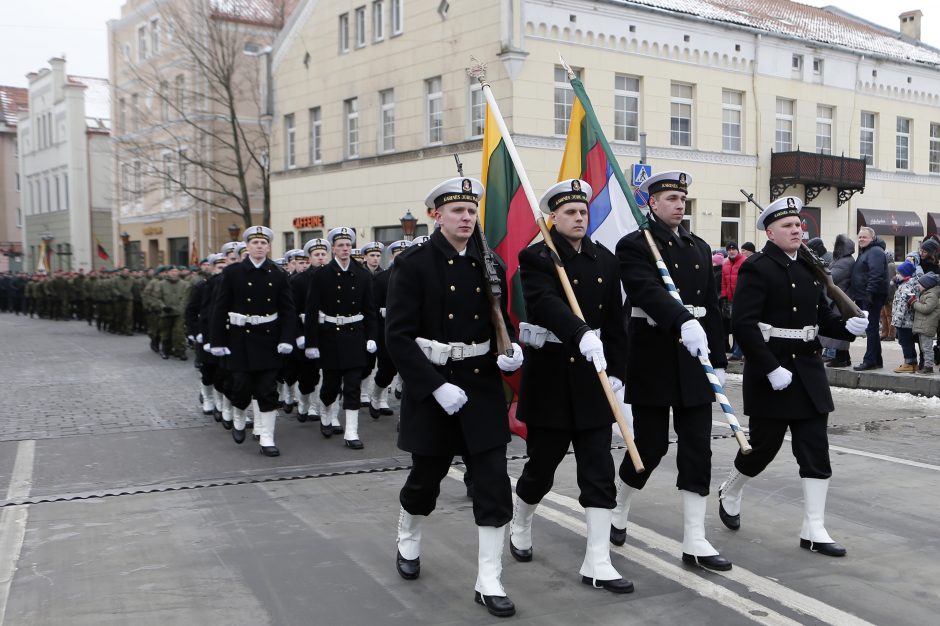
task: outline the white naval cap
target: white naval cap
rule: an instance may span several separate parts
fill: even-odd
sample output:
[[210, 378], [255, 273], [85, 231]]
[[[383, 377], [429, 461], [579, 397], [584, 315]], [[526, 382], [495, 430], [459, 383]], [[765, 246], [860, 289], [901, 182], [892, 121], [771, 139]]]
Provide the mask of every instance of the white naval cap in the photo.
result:
[[387, 246], [388, 251], [393, 254], [397, 251], [403, 250], [407, 248], [411, 244], [407, 240], [401, 239], [403, 240], [398, 240], [391, 243]]
[[351, 251], [351, 256], [357, 258], [362, 257], [363, 253], [361, 249], [359, 248], [353, 248]]
[[213, 265], [220, 262], [224, 262], [226, 259], [226, 253], [213, 253], [208, 255], [207, 262]]
[[247, 245], [243, 242], [238, 241], [240, 242], [236, 242], [235, 250], [236, 254], [240, 254], [243, 251], [247, 249]]
[[270, 243], [273, 239], [274, 233], [270, 228], [259, 225], [247, 228], [243, 234], [243, 241], [247, 244], [251, 239], [260, 238], [264, 238]]
[[377, 252], [381, 253], [385, 248], [384, 244], [380, 242], [373, 241], [365, 244], [361, 247], [361, 252], [363, 255], [368, 254], [372, 252]]
[[477, 204], [484, 193], [483, 184], [477, 179], [461, 177], [445, 180], [433, 188], [426, 196], [425, 204], [428, 209], [436, 209], [449, 202], [468, 201]]
[[414, 238], [409, 244], [409, 247], [415, 246], [419, 246], [429, 241], [430, 237], [429, 235], [423, 235]]
[[232, 252], [236, 252], [239, 246], [244, 244], [238, 241], [233, 241], [225, 243], [221, 247], [220, 252], [225, 255], [226, 255]]
[[550, 213], [563, 204], [570, 202], [582, 202], [589, 205], [592, 194], [592, 188], [590, 184], [583, 180], [577, 179], [567, 179], [557, 183], [551, 187], [544, 193], [539, 202], [539, 206], [542, 212], [547, 214]]
[[286, 259], [290, 260], [297, 257], [306, 258], [308, 254], [302, 249], [291, 249], [286, 252], [284, 256]]
[[678, 190], [686, 193], [688, 186], [692, 185], [692, 176], [686, 172], [680, 171], [666, 171], [649, 177], [641, 183], [639, 190], [652, 195], [661, 191], [670, 190]]
[[354, 229], [346, 226], [342, 226], [331, 229], [328, 233], [326, 238], [331, 246], [334, 244], [336, 239], [349, 239], [351, 243], [354, 247], [356, 243], [356, 234]]
[[273, 262], [278, 266], [285, 266], [287, 263], [287, 259], [284, 257], [280, 257], [273, 260]]
[[790, 216], [798, 216], [803, 207], [803, 203], [799, 197], [793, 196], [785, 196], [769, 204], [761, 213], [758, 218], [756, 226], [760, 230], [764, 230], [773, 222], [779, 219]]
[[315, 238], [308, 241], [304, 244], [303, 249], [308, 256], [312, 249], [317, 249], [328, 250], [330, 244], [325, 239], [319, 238]]

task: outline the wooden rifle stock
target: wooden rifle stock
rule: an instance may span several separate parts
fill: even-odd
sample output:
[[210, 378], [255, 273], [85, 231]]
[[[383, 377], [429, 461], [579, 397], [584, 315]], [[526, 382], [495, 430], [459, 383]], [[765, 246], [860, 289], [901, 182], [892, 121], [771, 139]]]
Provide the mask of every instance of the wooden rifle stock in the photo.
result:
[[474, 238], [479, 246], [484, 263], [484, 274], [488, 285], [487, 294], [489, 302], [491, 320], [495, 331], [498, 354], [513, 356], [513, 350], [507, 327], [502, 312], [502, 287], [496, 267], [497, 262], [493, 253], [490, 249], [482, 232], [481, 225], [478, 218], [474, 231]]

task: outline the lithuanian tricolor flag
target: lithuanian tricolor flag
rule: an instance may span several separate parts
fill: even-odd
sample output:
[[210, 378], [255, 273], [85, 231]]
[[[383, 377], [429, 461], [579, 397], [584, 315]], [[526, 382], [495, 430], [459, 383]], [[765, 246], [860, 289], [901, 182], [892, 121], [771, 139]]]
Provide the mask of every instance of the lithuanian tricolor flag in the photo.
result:
[[565, 150], [559, 173], [558, 180], [577, 178], [587, 181], [592, 186], [593, 194], [590, 202], [588, 236], [613, 251], [620, 238], [638, 228], [638, 221], [643, 222], [644, 218], [638, 209], [629, 186], [608, 144], [580, 80], [574, 77], [571, 82], [575, 97], [572, 108]]
[[480, 220], [488, 245], [501, 259], [505, 268], [508, 291], [509, 312], [512, 323], [518, 329], [519, 322], [526, 320], [524, 302], [519, 271], [518, 252], [528, 246], [539, 233], [523, 189], [496, 122], [487, 105], [483, 145], [482, 181], [485, 191], [480, 207]]

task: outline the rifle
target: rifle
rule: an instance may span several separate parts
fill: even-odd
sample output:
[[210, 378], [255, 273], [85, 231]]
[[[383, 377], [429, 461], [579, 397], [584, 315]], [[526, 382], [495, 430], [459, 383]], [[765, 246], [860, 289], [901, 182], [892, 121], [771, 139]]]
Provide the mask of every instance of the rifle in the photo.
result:
[[[478, 214], [472, 237], [482, 253], [484, 269], [484, 277], [488, 283], [487, 295], [490, 307], [491, 321], [495, 329], [498, 354], [502, 354], [512, 357], [514, 352], [502, 312], [502, 285], [496, 268], [497, 264], [496, 256], [489, 247], [482, 230]], [[458, 175], [464, 177], [463, 166], [458, 154], [454, 154]]]
[[[863, 315], [861, 310], [832, 280], [831, 271], [825, 264], [805, 243], [801, 243], [798, 253], [799, 257], [807, 263], [813, 272], [822, 283], [828, 296], [836, 304], [844, 321], [852, 317], [859, 317]], [[763, 212], [764, 208], [754, 200], [753, 194], [740, 189], [741, 193], [746, 197], [749, 202]]]

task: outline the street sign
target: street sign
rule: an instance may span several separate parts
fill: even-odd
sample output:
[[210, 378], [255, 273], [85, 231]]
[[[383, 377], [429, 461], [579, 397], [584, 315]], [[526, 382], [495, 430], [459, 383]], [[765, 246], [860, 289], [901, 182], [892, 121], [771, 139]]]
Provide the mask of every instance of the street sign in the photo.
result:
[[644, 207], [648, 202], [649, 196], [650, 195], [637, 189], [634, 193], [634, 197], [638, 207]]
[[639, 187], [642, 183], [652, 175], [652, 170], [651, 165], [647, 164], [638, 163], [632, 165], [632, 183], [635, 187]]

